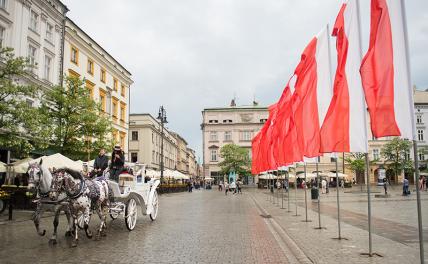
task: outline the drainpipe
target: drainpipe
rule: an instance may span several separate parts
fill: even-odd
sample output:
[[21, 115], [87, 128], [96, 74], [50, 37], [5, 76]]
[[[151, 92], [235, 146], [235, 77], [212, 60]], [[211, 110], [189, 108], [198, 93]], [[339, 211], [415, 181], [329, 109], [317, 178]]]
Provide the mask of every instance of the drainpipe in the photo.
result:
[[59, 83], [62, 87], [63, 86], [64, 76], [64, 55], [65, 37], [65, 30], [66, 18], [67, 20], [66, 14], [68, 11], [68, 9], [65, 9], [65, 12], [63, 13], [62, 28], [61, 39], [60, 58], [59, 80]]

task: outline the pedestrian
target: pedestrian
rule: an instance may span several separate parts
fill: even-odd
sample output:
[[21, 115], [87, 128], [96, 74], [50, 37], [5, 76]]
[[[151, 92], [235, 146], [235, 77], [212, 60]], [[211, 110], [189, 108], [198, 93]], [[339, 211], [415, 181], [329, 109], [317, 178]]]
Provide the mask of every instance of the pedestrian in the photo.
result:
[[240, 192], [242, 194], [241, 186], [241, 182], [238, 181], [236, 185], [238, 195]]
[[425, 191], [428, 191], [428, 181], [426, 177], [425, 178]]
[[278, 191], [280, 188], [281, 190], [281, 185], [282, 185], [280, 181], [278, 180], [276, 183]]
[[326, 192], [326, 187], [327, 183], [325, 179], [322, 179], [322, 193], [325, 194]]
[[229, 190], [229, 185], [227, 181], [225, 181], [224, 186], [225, 190], [225, 194], [226, 196]]
[[105, 154], [105, 149], [103, 148], [101, 148], [99, 152], [99, 154], [96, 158], [94, 162], [94, 169], [97, 176], [102, 176], [102, 175], [104, 171], [108, 166], [108, 158]]
[[409, 182], [406, 176], [405, 179], [403, 181], [403, 196], [406, 196], [410, 194], [409, 187]]
[[423, 190], [424, 186], [423, 180], [423, 176], [420, 176], [419, 179], [419, 190]]
[[385, 195], [387, 195], [387, 179], [385, 178], [383, 178], [383, 184]]
[[222, 191], [223, 189], [223, 183], [221, 180], [219, 183], [219, 191]]
[[116, 145], [113, 150], [111, 159], [110, 170], [111, 168], [110, 178], [114, 181], [119, 182], [119, 176], [123, 170], [124, 165], [125, 161], [124, 153], [121, 149], [120, 145]]
[[289, 180], [285, 180], [285, 182], [284, 187], [286, 192], [288, 192], [289, 186]]
[[233, 180], [229, 187], [231, 190], [229, 191], [233, 191], [233, 194], [236, 194], [236, 182], [234, 181]]
[[342, 178], [340, 181], [340, 186], [343, 190], [344, 186], [344, 181]]

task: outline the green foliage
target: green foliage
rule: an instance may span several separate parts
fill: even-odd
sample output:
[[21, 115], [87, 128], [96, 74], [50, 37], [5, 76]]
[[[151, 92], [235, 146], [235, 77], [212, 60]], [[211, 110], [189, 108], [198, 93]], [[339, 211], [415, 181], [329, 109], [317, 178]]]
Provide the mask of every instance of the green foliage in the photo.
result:
[[[364, 181], [364, 174], [366, 167], [365, 158], [365, 154], [363, 153], [349, 153], [349, 156], [345, 157], [345, 161], [349, 166], [350, 170], [354, 172], [356, 176], [357, 183], [363, 183]], [[371, 161], [374, 162], [376, 161]]]
[[113, 144], [110, 139], [110, 135], [112, 131], [110, 119], [101, 112], [100, 106], [90, 97], [89, 90], [84, 86], [84, 81], [76, 77], [66, 77], [65, 81], [66, 87], [56, 86], [46, 93], [43, 99], [43, 103], [40, 111], [45, 118], [45, 124], [49, 129], [50, 133], [49, 137], [55, 152], [58, 152], [73, 159], [80, 159], [85, 160], [90, 159], [95, 156], [100, 147], [110, 149]]
[[228, 174], [233, 171], [240, 176], [248, 175], [250, 173], [249, 170], [251, 163], [248, 150], [239, 146], [235, 144], [227, 144], [222, 147], [220, 151], [220, 156], [224, 159], [219, 164], [221, 168], [221, 174]]
[[409, 152], [412, 145], [411, 141], [406, 140], [396, 137], [386, 144], [384, 146], [381, 151], [381, 154], [387, 164], [388, 168], [393, 170], [396, 176], [403, 170], [407, 171], [411, 171], [413, 166], [412, 161], [407, 158]]
[[22, 84], [22, 81], [17, 81], [18, 77], [23, 76], [32, 68], [27, 59], [20, 57], [15, 57], [12, 48], [2, 48], [0, 51], [0, 146], [14, 152], [17, 157], [25, 157], [30, 152], [37, 148], [47, 148], [47, 142], [46, 138], [47, 132], [45, 128], [41, 126], [42, 118], [39, 114], [38, 109], [30, 105], [26, 102], [26, 98], [37, 98], [41, 92], [40, 87]]

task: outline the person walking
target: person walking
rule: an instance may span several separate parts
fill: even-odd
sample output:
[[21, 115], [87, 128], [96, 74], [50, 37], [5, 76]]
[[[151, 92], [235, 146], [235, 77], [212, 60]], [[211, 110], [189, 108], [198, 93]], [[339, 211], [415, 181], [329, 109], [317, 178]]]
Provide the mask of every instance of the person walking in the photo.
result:
[[383, 179], [383, 184], [385, 195], [387, 195], [387, 184], [388, 182], [386, 178]]
[[409, 182], [407, 178], [407, 176], [403, 181], [403, 196], [406, 196], [410, 194], [409, 187]]
[[423, 180], [424, 182], [424, 177], [422, 176], [420, 176], [419, 181], [419, 190], [423, 190], [424, 186]]
[[223, 183], [221, 180], [219, 183], [219, 191], [222, 191], [223, 189]]
[[236, 183], [237, 182], [233, 181], [232, 182], [229, 187], [230, 187], [231, 191], [233, 191], [233, 194], [236, 194]]
[[282, 185], [282, 184], [279, 180], [276, 182], [276, 186], [278, 190], [280, 190]]
[[241, 186], [241, 182], [237, 181], [236, 186], [238, 195], [240, 192], [242, 194]]
[[94, 169], [97, 176], [102, 176], [104, 171], [108, 166], [108, 158], [105, 154], [105, 149], [103, 148], [101, 148], [99, 152], [99, 154], [96, 158], [94, 162]]
[[225, 181], [224, 186], [225, 190], [225, 194], [226, 196], [229, 190], [229, 185], [227, 181]]
[[326, 192], [326, 187], [327, 183], [325, 179], [322, 179], [322, 193], [325, 194]]
[[112, 155], [111, 162], [110, 166], [111, 172], [110, 176], [113, 181], [119, 182], [119, 176], [122, 171], [123, 171], [125, 160], [124, 153], [119, 145], [116, 145], [113, 150]]

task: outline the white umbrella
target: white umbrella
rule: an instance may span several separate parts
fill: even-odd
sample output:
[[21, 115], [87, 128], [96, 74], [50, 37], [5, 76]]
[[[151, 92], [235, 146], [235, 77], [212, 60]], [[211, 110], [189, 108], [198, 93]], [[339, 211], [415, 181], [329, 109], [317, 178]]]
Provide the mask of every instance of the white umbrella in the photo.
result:
[[29, 163], [33, 161], [33, 159], [29, 158], [24, 158], [26, 159], [19, 160], [15, 162], [8, 165], [9, 166], [11, 167], [11, 172], [14, 173], [25, 173], [28, 171]]
[[1, 162], [0, 163], [0, 172], [6, 172], [6, 168], [5, 163]]
[[[306, 177], [307, 181], [309, 178], [309, 180], [312, 179], [317, 178], [317, 175], [313, 173], [306, 173]], [[304, 173], [302, 173], [298, 175], [298, 178], [304, 179], [305, 177]]]
[[273, 179], [277, 179], [278, 177], [272, 174], [263, 174], [259, 176], [259, 179], [264, 179], [268, 180]]
[[77, 171], [81, 171], [82, 170], [82, 166], [83, 165], [78, 162], [74, 161], [63, 155], [59, 153], [58, 153], [48, 156], [44, 156], [36, 159], [32, 162], [40, 162], [40, 160], [44, 160], [43, 161], [42, 165], [48, 168], [57, 168], [55, 169], [62, 168], [67, 168], [72, 169]]

